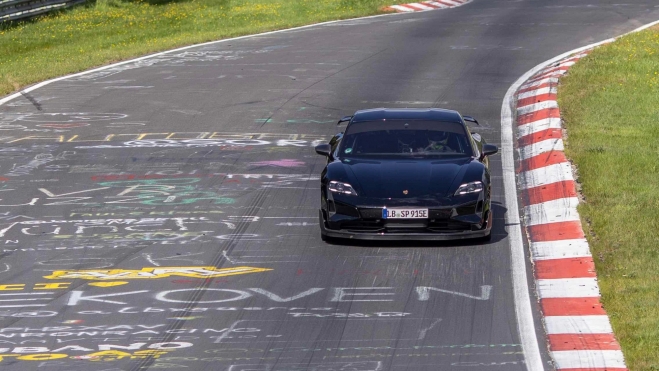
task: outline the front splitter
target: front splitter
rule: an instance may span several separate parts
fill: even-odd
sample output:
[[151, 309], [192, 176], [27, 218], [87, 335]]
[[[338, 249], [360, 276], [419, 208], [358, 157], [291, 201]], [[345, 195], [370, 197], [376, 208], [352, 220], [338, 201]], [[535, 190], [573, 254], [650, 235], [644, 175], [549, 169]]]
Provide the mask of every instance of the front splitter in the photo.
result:
[[396, 241], [404, 240], [423, 241], [445, 241], [484, 238], [490, 235], [491, 231], [493, 218], [491, 209], [488, 214], [488, 218], [484, 229], [476, 231], [464, 231], [449, 233], [397, 233], [393, 232], [381, 233], [359, 233], [342, 230], [333, 230], [326, 227], [321, 210], [319, 210], [319, 223], [321, 230], [321, 235], [326, 237], [335, 238], [359, 240], [373, 240]]

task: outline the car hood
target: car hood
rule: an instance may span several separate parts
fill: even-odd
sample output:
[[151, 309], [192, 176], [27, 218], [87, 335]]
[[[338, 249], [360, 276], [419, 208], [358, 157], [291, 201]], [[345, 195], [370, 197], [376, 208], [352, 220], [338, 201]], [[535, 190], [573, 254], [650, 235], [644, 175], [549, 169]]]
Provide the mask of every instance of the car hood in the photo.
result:
[[348, 178], [360, 197], [383, 199], [407, 199], [433, 197], [446, 197], [459, 186], [469, 165], [474, 159], [468, 157], [462, 157], [455, 159], [443, 160], [431, 159], [393, 159], [381, 160], [377, 159], [359, 160], [353, 159], [340, 161]]

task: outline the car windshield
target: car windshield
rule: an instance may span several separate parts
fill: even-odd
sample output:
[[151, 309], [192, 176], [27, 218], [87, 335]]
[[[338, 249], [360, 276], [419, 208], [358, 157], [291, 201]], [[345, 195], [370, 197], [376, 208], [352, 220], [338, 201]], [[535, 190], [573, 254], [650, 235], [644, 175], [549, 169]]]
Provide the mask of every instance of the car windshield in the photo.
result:
[[342, 157], [365, 156], [464, 156], [473, 156], [473, 151], [467, 136], [467, 132], [462, 124], [450, 122], [427, 122], [396, 120], [356, 123], [351, 124], [342, 139], [338, 154]]

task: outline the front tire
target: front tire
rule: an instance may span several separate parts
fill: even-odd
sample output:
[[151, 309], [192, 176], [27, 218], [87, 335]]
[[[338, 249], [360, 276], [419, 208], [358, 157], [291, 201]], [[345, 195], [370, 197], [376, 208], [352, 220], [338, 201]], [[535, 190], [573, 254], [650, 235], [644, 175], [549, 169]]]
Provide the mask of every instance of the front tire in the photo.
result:
[[[487, 225], [488, 228], [490, 228], [490, 233], [486, 236], [478, 238], [477, 241], [483, 243], [489, 243], [492, 239], [492, 225]], [[493, 222], [493, 218], [490, 210], [487, 213], [487, 218], [488, 224], [494, 223]]]
[[330, 237], [322, 233], [321, 234], [321, 240], [326, 243], [329, 244], [335, 244], [337, 241], [337, 239], [333, 237]]

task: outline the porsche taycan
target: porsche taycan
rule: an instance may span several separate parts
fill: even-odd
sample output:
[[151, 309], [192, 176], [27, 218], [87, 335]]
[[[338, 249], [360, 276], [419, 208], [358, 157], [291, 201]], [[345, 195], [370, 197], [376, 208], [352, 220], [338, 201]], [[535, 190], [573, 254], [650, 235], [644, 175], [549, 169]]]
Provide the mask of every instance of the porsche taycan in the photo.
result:
[[438, 109], [371, 109], [358, 111], [353, 115], [342, 118], [338, 124], [348, 123], [345, 130], [332, 138], [329, 143], [316, 146], [315, 152], [327, 158], [327, 164], [321, 175], [321, 206], [319, 212], [321, 235], [325, 241], [330, 238], [407, 240], [444, 240], [473, 238], [488, 239], [492, 228], [491, 188], [488, 156], [498, 153], [498, 147], [484, 142], [480, 135], [472, 132], [466, 122], [478, 123], [475, 119], [452, 110]]

